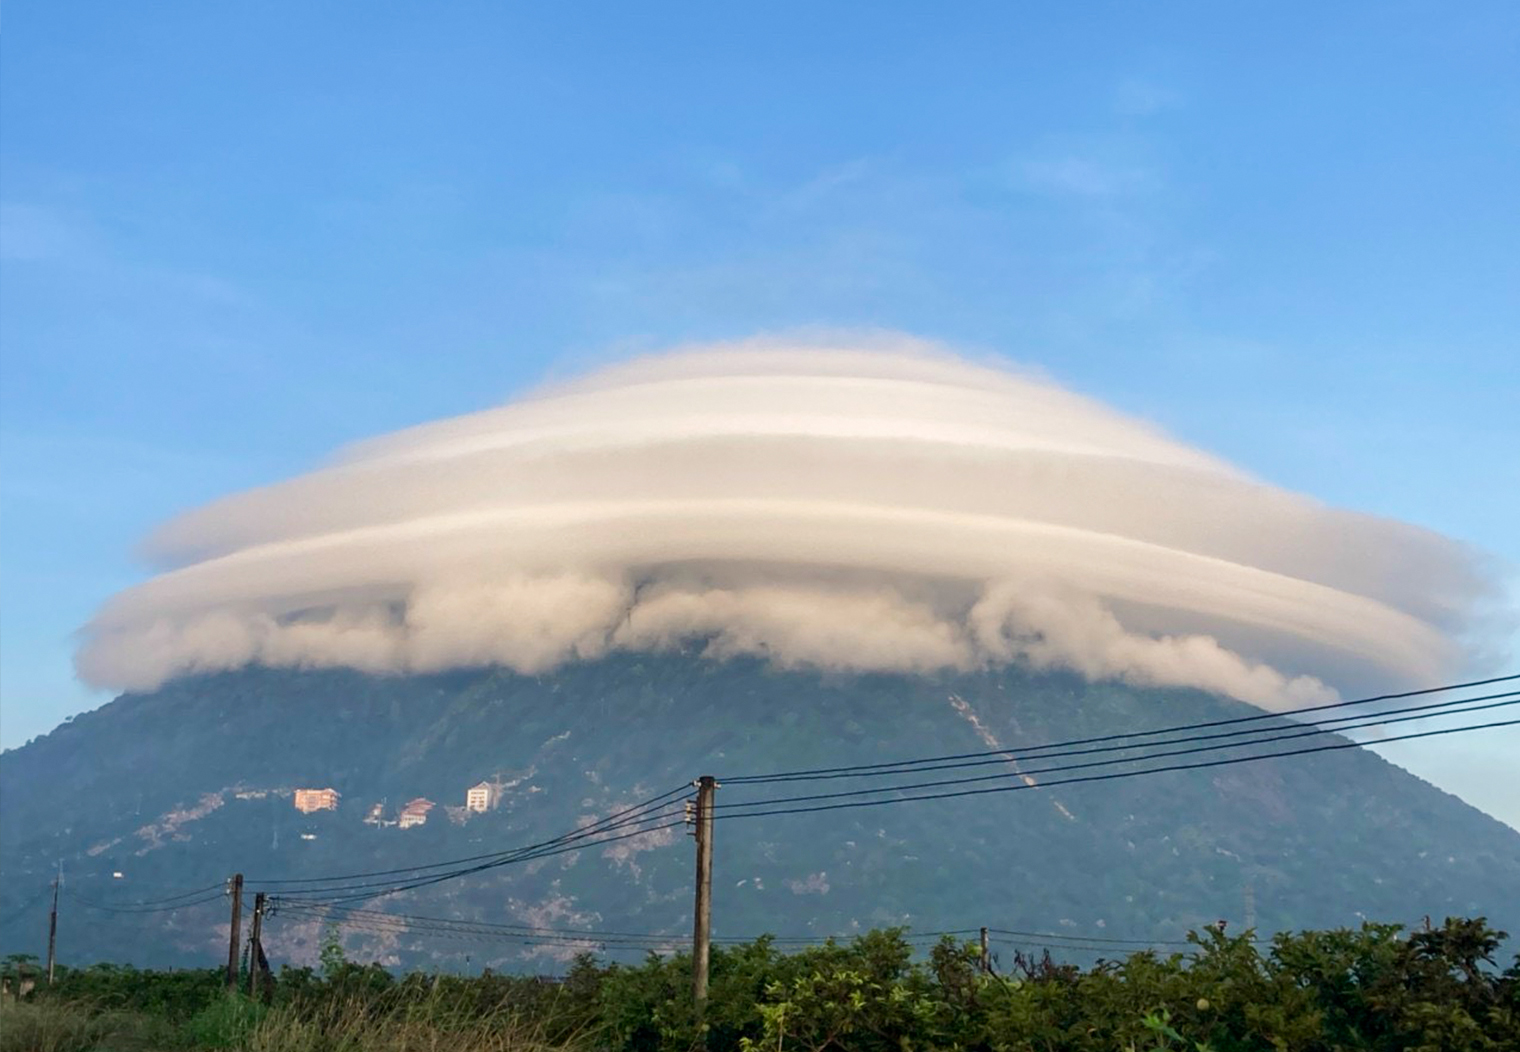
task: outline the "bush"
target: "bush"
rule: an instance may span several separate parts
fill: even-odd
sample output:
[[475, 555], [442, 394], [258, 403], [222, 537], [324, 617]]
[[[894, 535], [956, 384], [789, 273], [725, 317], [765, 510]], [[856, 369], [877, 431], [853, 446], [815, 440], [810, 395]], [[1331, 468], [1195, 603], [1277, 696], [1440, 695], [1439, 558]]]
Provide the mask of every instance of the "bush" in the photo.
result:
[[588, 956], [577, 959], [562, 982], [487, 973], [476, 977], [392, 973], [330, 955], [321, 971], [283, 968], [265, 1005], [223, 991], [221, 972], [155, 972], [105, 966], [64, 973], [58, 985], [6, 1010], [0, 1052], [11, 1049], [194, 1048], [344, 1052], [351, 1049], [530, 1050], [588, 1047], [603, 1052], [689, 1052], [703, 1043], [712, 1052], [894, 1052], [952, 1048], [985, 1052], [1106, 1052], [1164, 1048], [1196, 1052], [1333, 1052], [1520, 1052], [1520, 961], [1501, 974], [1495, 962], [1502, 936], [1478, 920], [1456, 920], [1407, 935], [1391, 925], [1278, 935], [1268, 948], [1213, 928], [1192, 936], [1190, 951], [1163, 956], [1147, 951], [1082, 969], [1041, 959], [1016, 958], [1010, 975], [982, 975], [976, 947], [947, 940], [918, 957], [900, 931], [890, 930], [782, 955], [770, 940], [713, 949], [708, 1004], [700, 1020], [691, 1002], [690, 956], [651, 957], [638, 966], [601, 965]]

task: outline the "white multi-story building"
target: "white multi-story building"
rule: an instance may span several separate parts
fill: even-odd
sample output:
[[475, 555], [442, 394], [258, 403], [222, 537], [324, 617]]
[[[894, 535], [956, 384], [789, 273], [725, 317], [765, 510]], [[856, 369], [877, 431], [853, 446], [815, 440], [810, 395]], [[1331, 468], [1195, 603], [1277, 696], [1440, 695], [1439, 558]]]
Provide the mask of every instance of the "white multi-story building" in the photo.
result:
[[501, 793], [501, 787], [499, 783], [483, 781], [467, 790], [465, 807], [471, 812], [482, 813], [496, 808], [500, 801]]

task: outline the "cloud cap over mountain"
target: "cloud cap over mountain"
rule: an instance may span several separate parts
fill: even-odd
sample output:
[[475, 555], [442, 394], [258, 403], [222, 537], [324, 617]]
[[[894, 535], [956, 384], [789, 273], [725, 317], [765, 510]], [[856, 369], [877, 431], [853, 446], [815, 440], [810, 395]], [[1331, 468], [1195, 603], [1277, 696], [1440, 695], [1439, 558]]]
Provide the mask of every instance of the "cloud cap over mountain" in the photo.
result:
[[496, 663], [531, 672], [610, 650], [699, 645], [713, 655], [760, 653], [780, 664], [847, 669], [925, 670], [1014, 661], [1149, 684], [1196, 686], [1278, 709], [1333, 697], [1332, 683], [1435, 682], [1459, 663], [1458, 639], [1486, 585], [1463, 545], [1406, 524], [1336, 509], [1262, 483], [1101, 404], [999, 364], [978, 364], [906, 337], [818, 344], [763, 340], [685, 349], [604, 369], [501, 407], [359, 443], [317, 472], [220, 501], [169, 523], [148, 544], [166, 571], [112, 599], [86, 629], [77, 667], [94, 684], [145, 690], [179, 674], [259, 663], [407, 672]]

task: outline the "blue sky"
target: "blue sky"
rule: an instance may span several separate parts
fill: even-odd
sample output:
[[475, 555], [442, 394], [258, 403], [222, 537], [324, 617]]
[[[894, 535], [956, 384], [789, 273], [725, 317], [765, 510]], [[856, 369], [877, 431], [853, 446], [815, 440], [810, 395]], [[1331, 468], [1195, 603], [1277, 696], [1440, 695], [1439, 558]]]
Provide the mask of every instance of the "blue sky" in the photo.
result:
[[[347, 440], [495, 403], [536, 382], [621, 353], [683, 341], [810, 326], [893, 328], [1013, 357], [1291, 489], [1453, 534], [1493, 553], [1513, 583], [1520, 543], [1520, 9], [1511, 4], [446, 4], [92, 4], [19, 0], [7, 6], [0, 58], [0, 740], [12, 747], [100, 700], [72, 680], [71, 634], [106, 596], [143, 575], [131, 550], [149, 525], [216, 495], [294, 474]], [[1390, 747], [1390, 757], [1520, 826], [1519, 734]], [[1517, 665], [1510, 633], [1493, 641], [1501, 665]]]

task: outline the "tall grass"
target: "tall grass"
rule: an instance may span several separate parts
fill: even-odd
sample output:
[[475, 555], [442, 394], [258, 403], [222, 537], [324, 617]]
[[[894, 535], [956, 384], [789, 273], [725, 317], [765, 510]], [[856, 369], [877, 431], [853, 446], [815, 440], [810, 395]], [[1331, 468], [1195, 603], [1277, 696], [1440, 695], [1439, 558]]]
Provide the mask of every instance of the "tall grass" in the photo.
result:
[[158, 1019], [139, 1013], [98, 1009], [88, 1004], [76, 1002], [18, 1002], [0, 1000], [0, 1052], [154, 1052], [179, 1046], [174, 1029]]
[[238, 996], [217, 1002], [178, 1026], [146, 1013], [101, 1008], [85, 1002], [7, 1002], [0, 1006], [0, 1052], [164, 1052], [219, 1049], [231, 1052], [566, 1052], [578, 1046], [579, 1041], [552, 1043], [545, 1038], [541, 1025], [524, 1022], [518, 1014], [506, 1012], [465, 1012], [439, 998], [424, 999], [399, 1011], [377, 1011], [374, 1001], [357, 997], [331, 1000], [315, 1007], [281, 1006], [269, 1009]]
[[546, 1041], [540, 1027], [506, 1013], [467, 1016], [435, 1013], [426, 1009], [377, 1016], [369, 1003], [357, 999], [329, 1002], [313, 1013], [282, 1006], [271, 1011], [238, 1047], [243, 1052], [449, 1052], [547, 1052], [574, 1048], [578, 1042], [554, 1045]]

